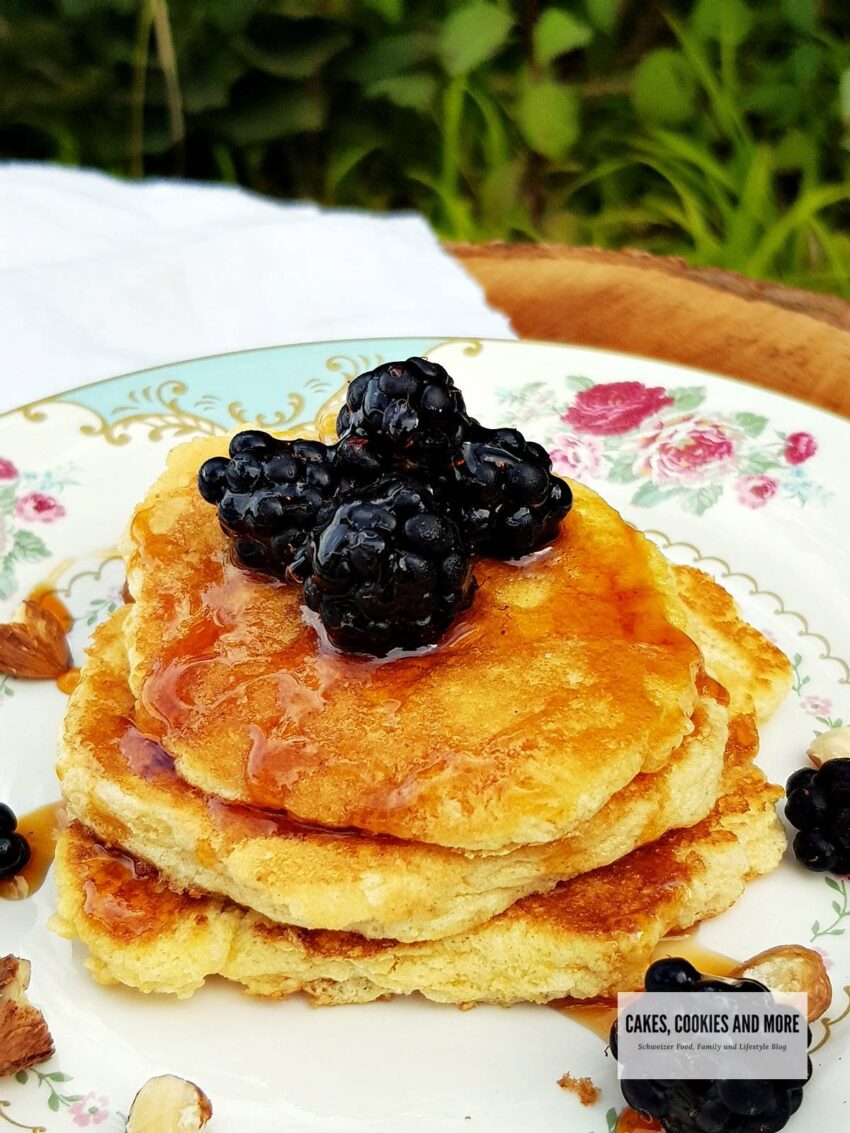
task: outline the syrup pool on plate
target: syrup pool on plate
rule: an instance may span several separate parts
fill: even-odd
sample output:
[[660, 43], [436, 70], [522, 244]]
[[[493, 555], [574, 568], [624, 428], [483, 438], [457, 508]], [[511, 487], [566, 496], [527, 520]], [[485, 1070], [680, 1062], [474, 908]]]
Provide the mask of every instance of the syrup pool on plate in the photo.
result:
[[32, 895], [43, 885], [53, 861], [58, 834], [65, 820], [64, 805], [58, 801], [41, 807], [20, 818], [16, 829], [28, 842], [30, 849], [30, 859], [25, 868], [15, 876], [0, 882], [0, 899], [19, 900]]

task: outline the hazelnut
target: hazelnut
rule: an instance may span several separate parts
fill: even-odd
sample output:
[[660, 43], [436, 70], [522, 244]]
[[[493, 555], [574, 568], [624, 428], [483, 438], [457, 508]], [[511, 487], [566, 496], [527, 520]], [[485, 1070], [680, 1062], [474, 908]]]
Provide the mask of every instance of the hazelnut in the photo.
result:
[[53, 1042], [47, 1025], [41, 1012], [28, 1002], [26, 991], [30, 981], [31, 967], [29, 961], [10, 956], [0, 958], [0, 1078], [11, 1075], [50, 1058], [54, 1050]]
[[172, 1075], [164, 1075], [150, 1079], [137, 1094], [131, 1106], [126, 1133], [194, 1133], [204, 1127], [212, 1116], [212, 1106], [206, 1095], [193, 1083]]
[[830, 760], [842, 758], [850, 758], [850, 724], [842, 727], [830, 729], [817, 737], [808, 748], [808, 755], [814, 765], [818, 768]]
[[832, 988], [821, 954], [811, 949], [797, 945], [780, 945], [762, 952], [739, 965], [730, 975], [734, 978], [751, 978], [764, 984], [771, 992], [804, 993], [808, 994], [808, 1021], [812, 1022], [820, 1017], [829, 1008], [832, 998]]

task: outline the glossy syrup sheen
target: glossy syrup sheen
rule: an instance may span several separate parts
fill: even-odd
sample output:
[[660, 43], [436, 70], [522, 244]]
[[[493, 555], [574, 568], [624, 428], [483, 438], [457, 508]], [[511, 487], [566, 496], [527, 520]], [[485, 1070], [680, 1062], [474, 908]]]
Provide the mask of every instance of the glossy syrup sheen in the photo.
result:
[[[559, 722], [574, 729], [594, 693], [622, 705], [623, 727], [638, 730], [634, 722], [651, 718], [649, 748], [669, 754], [693, 705], [698, 650], [668, 619], [667, 596], [659, 590], [658, 565], [639, 533], [604, 513], [599, 547], [584, 547], [594, 528], [572, 514], [558, 543], [521, 565], [480, 559], [475, 566], [480, 588], [473, 605], [439, 645], [414, 654], [379, 660], [343, 656], [326, 649], [312, 626], [304, 625], [298, 588], [239, 568], [231, 559], [208, 504], [192, 502], [185, 487], [176, 499], [179, 522], [170, 530], [154, 504], [137, 512], [132, 528], [143, 580], [151, 580], [135, 597], [145, 605], [150, 642], [144, 646], [138, 721], [181, 760], [181, 773], [209, 792], [296, 814], [301, 819], [431, 840], [427, 830], [411, 828], [406, 815], [423, 809], [424, 796], [447, 792], [476, 806], [481, 787], [517, 776], [517, 764], [506, 765], [508, 751], [522, 760], [528, 738], [552, 730], [552, 760], [564, 759]], [[573, 732], [569, 739], [577, 795], [599, 773]], [[610, 720], [588, 720], [589, 738], [603, 734], [609, 750], [617, 750], [618, 737]], [[565, 678], [559, 648], [587, 682], [585, 690]], [[653, 700], [648, 686], [655, 678], [666, 692]], [[190, 538], [195, 554], [184, 552]]]
[[618, 1116], [614, 1133], [664, 1133], [661, 1123], [655, 1119], [641, 1114], [630, 1107], [626, 1107]]
[[[728, 977], [739, 967], [739, 961], [702, 946], [695, 931], [679, 936], [669, 936], [660, 941], [652, 957], [651, 962], [668, 957], [684, 958], [705, 976]], [[550, 1006], [595, 1034], [607, 1044], [612, 1026], [617, 1016], [617, 1002], [615, 997], [589, 1000], [564, 999], [551, 1002]], [[623, 993], [635, 989], [623, 988]]]
[[65, 633], [69, 632], [74, 623], [74, 618], [50, 584], [46, 583], [40, 585], [33, 589], [27, 597], [28, 601], [35, 602], [56, 618]]
[[18, 819], [17, 829], [26, 839], [30, 847], [30, 859], [26, 867], [15, 877], [0, 882], [0, 898], [11, 900], [23, 899], [37, 892], [43, 884], [53, 862], [57, 837], [65, 819], [63, 803], [55, 802], [37, 809]]
[[[235, 844], [249, 837], [266, 836], [342, 838], [346, 839], [367, 837], [363, 832], [353, 828], [335, 828], [299, 821], [280, 811], [272, 811], [244, 804], [228, 802], [214, 796], [204, 796], [206, 809], [217, 828]], [[174, 760], [155, 739], [144, 735], [133, 724], [128, 724], [117, 743], [118, 751], [132, 773], [147, 781], [167, 782], [179, 791], [198, 795], [194, 788], [180, 780]], [[389, 836], [367, 836], [388, 844], [398, 841]], [[104, 745], [114, 741], [108, 734], [103, 737]]]

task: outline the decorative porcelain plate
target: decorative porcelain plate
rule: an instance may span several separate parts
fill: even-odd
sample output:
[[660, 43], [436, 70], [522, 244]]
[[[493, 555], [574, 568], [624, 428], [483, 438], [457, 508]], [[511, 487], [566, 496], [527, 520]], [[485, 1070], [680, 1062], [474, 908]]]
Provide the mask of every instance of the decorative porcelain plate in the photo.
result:
[[[777, 642], [794, 662], [794, 692], [764, 732], [760, 761], [777, 783], [803, 762], [812, 736], [850, 719], [850, 474], [850, 423], [791, 400], [706, 373], [601, 351], [530, 343], [412, 339], [313, 344], [215, 357], [100, 382], [0, 417], [0, 621], [37, 585], [52, 588], [73, 616], [71, 643], [78, 664], [91, 629], [121, 602], [122, 566], [113, 549], [133, 506], [162, 467], [168, 447], [199, 434], [223, 433], [250, 421], [283, 430], [313, 422], [348, 378], [385, 360], [426, 353], [445, 365], [461, 384], [472, 412], [490, 424], [516, 425], [549, 448], [557, 471], [588, 481], [678, 562], [697, 564], [715, 575], [738, 599], [748, 619]], [[198, 1082], [214, 1102], [213, 1133], [406, 1133], [481, 1130], [487, 1133], [610, 1133], [622, 1104], [614, 1064], [597, 1036], [555, 1010], [534, 1006], [461, 1011], [415, 999], [316, 1010], [298, 997], [282, 1002], [254, 1001], [220, 980], [186, 1002], [96, 986], [84, 968], [82, 951], [48, 931], [54, 896], [50, 879], [34, 896], [0, 904], [0, 954], [11, 952], [33, 961], [32, 1000], [44, 1010], [57, 1044], [53, 1061], [0, 1082], [0, 1127], [57, 1133], [84, 1127], [119, 1133], [135, 1091], [153, 1074], [171, 1072]], [[850, 1089], [843, 1055], [850, 1051], [850, 896], [847, 879], [807, 873], [789, 857], [773, 875], [753, 883], [733, 910], [700, 928], [700, 944], [742, 959], [776, 943], [797, 942], [822, 950], [836, 994], [828, 1017], [814, 1026], [814, 1076], [791, 1130], [846, 1130]], [[51, 681], [0, 680], [0, 794], [20, 815], [59, 797], [52, 766], [66, 697]], [[565, 1072], [589, 1076], [603, 1089], [599, 1102], [585, 1109], [556, 1083]]]

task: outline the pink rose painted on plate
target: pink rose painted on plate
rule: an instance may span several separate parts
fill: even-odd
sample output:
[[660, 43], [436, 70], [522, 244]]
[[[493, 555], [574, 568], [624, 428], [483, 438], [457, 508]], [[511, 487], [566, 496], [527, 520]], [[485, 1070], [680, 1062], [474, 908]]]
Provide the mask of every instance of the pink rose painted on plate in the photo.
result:
[[810, 459], [817, 451], [818, 446], [814, 437], [809, 432], [795, 432], [788, 436], [785, 443], [784, 454], [786, 461], [793, 465], [799, 465]]
[[563, 434], [555, 438], [549, 450], [555, 472], [561, 475], [581, 480], [585, 477], [601, 475], [604, 465], [602, 443], [594, 436], [581, 437], [571, 434]]
[[68, 1112], [76, 1126], [83, 1127], [102, 1124], [110, 1115], [108, 1107], [108, 1098], [103, 1095], [97, 1096], [92, 1092], [70, 1105]]
[[779, 431], [764, 414], [727, 405], [706, 406], [706, 389], [701, 386], [649, 386], [640, 381], [596, 382], [585, 375], [571, 373], [545, 381], [536, 379], [521, 386], [496, 391], [504, 409], [502, 425], [520, 428], [539, 439], [551, 454], [554, 471], [569, 477], [606, 483], [621, 493], [631, 505], [646, 508], [669, 502], [699, 518], [723, 500], [754, 511], [767, 505], [798, 506], [829, 500], [830, 494], [809, 472], [821, 448], [812, 433], [803, 430]]
[[736, 483], [736, 488], [739, 502], [748, 507], [754, 509], [762, 508], [775, 494], [778, 488], [778, 481], [772, 477], [765, 475], [742, 476]]
[[735, 467], [737, 438], [734, 432], [722, 424], [688, 415], [661, 427], [643, 442], [643, 451], [636, 462], [635, 470], [648, 472], [652, 481], [660, 487], [676, 487], [681, 486], [700, 487]]
[[801, 708], [810, 715], [817, 717], [825, 717], [832, 711], [832, 703], [827, 697], [807, 696], [802, 699], [800, 703]]
[[6, 458], [0, 458], [0, 481], [7, 480], [12, 480], [17, 478], [19, 474], [18, 470], [14, 463]]
[[572, 405], [562, 419], [577, 432], [606, 436], [627, 433], [664, 408], [673, 404], [673, 400], [662, 387], [648, 387], [638, 381], [609, 383], [592, 386], [577, 393]]
[[50, 523], [61, 518], [66, 514], [65, 509], [55, 498], [40, 492], [30, 492], [20, 498], [15, 507], [15, 515], [19, 518], [29, 522], [37, 522]]

